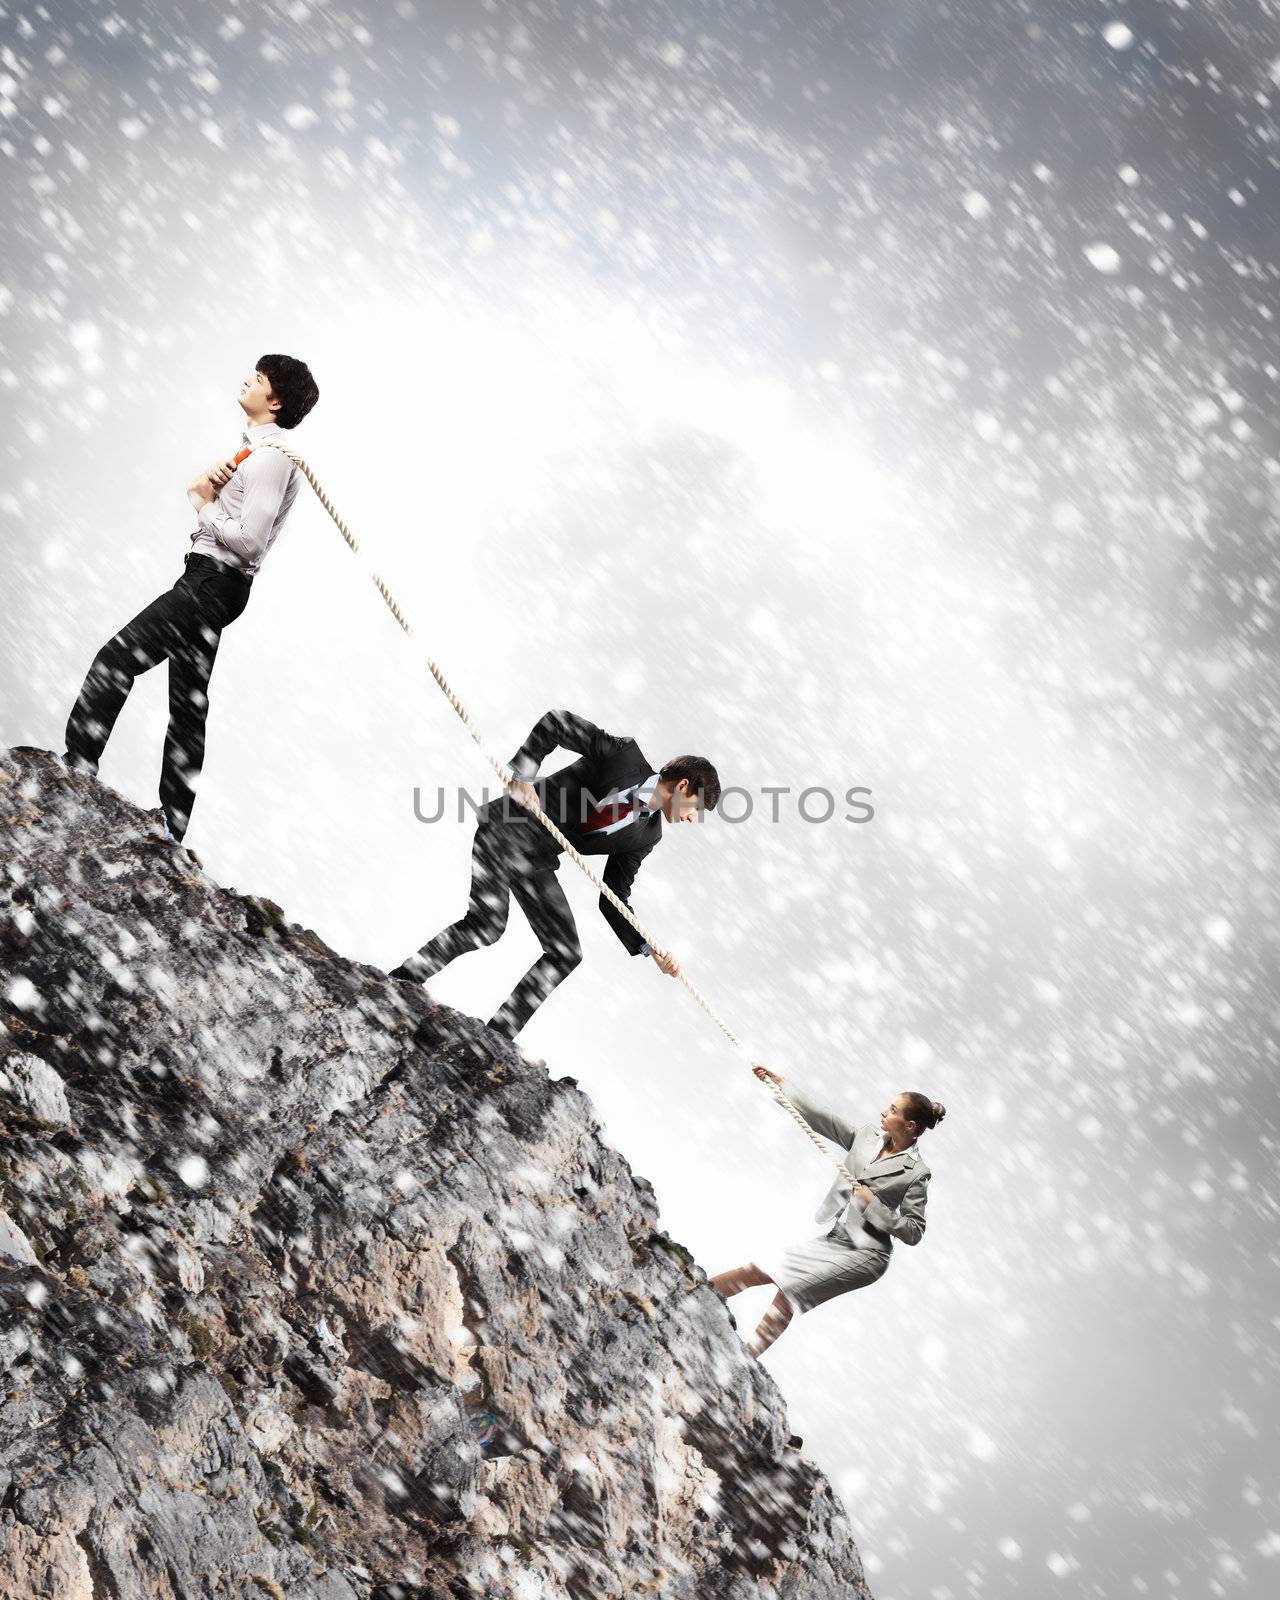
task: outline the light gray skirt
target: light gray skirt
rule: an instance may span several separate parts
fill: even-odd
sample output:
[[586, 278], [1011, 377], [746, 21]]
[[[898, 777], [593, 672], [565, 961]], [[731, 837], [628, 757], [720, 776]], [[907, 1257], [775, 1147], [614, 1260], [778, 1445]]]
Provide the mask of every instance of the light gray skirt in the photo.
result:
[[863, 1234], [856, 1244], [841, 1230], [834, 1230], [797, 1245], [788, 1247], [776, 1263], [757, 1262], [785, 1295], [794, 1312], [804, 1313], [836, 1296], [869, 1285], [883, 1275], [889, 1264], [891, 1248]]

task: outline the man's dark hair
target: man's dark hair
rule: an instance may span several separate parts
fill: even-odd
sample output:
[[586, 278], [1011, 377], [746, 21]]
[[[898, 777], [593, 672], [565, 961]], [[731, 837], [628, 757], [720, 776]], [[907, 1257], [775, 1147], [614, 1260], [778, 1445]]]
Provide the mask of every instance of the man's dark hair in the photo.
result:
[[673, 785], [684, 779], [688, 780], [690, 793], [698, 795], [706, 812], [714, 810], [720, 798], [721, 786], [717, 771], [710, 761], [701, 756], [685, 755], [670, 760], [659, 772], [660, 779]]
[[256, 369], [267, 377], [274, 397], [281, 401], [281, 407], [274, 418], [282, 429], [294, 429], [315, 405], [319, 397], [318, 387], [307, 365], [299, 359], [283, 354], [265, 354], [257, 360]]

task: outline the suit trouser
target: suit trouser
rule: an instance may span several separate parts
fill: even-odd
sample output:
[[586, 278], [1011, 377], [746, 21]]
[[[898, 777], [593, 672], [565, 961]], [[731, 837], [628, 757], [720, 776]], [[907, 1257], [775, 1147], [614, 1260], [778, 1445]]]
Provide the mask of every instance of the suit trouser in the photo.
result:
[[169, 712], [160, 783], [160, 799], [173, 835], [181, 840], [188, 826], [204, 755], [209, 683], [223, 629], [240, 616], [248, 602], [252, 579], [209, 557], [191, 555], [175, 585], [143, 609], [96, 654], [66, 726], [66, 753], [71, 766], [95, 776], [100, 758], [136, 677], [166, 659], [169, 663]]
[[555, 870], [555, 858], [528, 831], [539, 826], [530, 820], [519, 819], [513, 822], [483, 822], [477, 826], [473, 847], [471, 893], [466, 915], [430, 940], [404, 964], [415, 981], [426, 981], [463, 953], [496, 942], [507, 926], [510, 896], [516, 897], [544, 951], [488, 1024], [514, 1038], [556, 986], [581, 962], [582, 954], [573, 914]]

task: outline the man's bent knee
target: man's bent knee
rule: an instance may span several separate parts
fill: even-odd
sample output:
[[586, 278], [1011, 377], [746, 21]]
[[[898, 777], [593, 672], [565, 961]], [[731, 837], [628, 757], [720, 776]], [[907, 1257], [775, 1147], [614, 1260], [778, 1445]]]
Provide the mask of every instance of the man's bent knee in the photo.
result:
[[583, 957], [581, 946], [576, 941], [570, 946], [561, 946], [552, 953], [556, 964], [557, 969], [561, 976], [566, 976], [581, 964]]
[[465, 918], [454, 925], [454, 931], [458, 936], [471, 939], [478, 945], [485, 946], [492, 945], [500, 939], [506, 928], [506, 917], [499, 918], [491, 915], [482, 919], [470, 920]]

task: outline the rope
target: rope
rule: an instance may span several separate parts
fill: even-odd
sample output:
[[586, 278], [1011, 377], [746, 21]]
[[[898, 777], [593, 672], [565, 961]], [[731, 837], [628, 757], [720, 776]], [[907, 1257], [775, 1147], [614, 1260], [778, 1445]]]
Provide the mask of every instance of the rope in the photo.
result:
[[[644, 927], [630, 908], [603, 880], [541, 807], [529, 811], [626, 921], [655, 951], [665, 953], [664, 947]], [[508, 792], [517, 780], [505, 763], [493, 753], [471, 715], [437, 662], [428, 653], [426, 661], [433, 678]], [[279, 450], [301, 471], [353, 554], [360, 556], [360, 546], [307, 462], [292, 450], [272, 440], [263, 440], [260, 445]], [[788, 1114], [804, 1134], [852, 1187], [858, 1180], [831, 1151], [772, 1077], [760, 1078], [778, 1105]], [[763, 1064], [754, 1062], [742, 1041], [708, 999], [681, 970], [678, 980], [738, 1053], [754, 1068]], [[397, 624], [409, 639], [414, 637], [414, 630], [383, 578], [364, 560], [367, 572]]]

